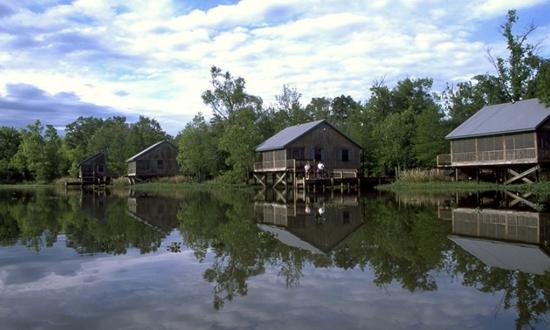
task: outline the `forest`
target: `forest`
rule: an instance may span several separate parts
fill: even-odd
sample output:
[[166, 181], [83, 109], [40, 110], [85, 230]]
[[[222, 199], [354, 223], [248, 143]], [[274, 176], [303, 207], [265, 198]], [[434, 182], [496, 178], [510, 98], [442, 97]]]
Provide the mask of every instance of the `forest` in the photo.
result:
[[314, 97], [306, 104], [296, 88], [284, 85], [272, 104], [266, 105], [261, 98], [247, 92], [245, 79], [231, 74], [215, 66], [211, 68], [211, 88], [202, 93], [202, 101], [213, 111], [210, 120], [199, 112], [174, 138], [166, 133], [155, 119], [142, 116], [134, 123], [129, 123], [125, 117], [116, 116], [108, 118], [80, 117], [65, 127], [64, 135], [60, 135], [53, 126], [38, 121], [22, 129], [0, 126], [0, 183], [33, 182], [50, 182], [60, 177], [76, 175], [78, 163], [87, 156], [101, 150], [107, 152], [109, 173], [114, 177], [126, 174], [126, 159], [146, 147], [163, 139], [172, 140], [179, 148], [178, 160], [183, 175], [198, 181], [218, 179], [224, 182], [241, 182], [247, 179], [256, 156], [254, 150], [259, 143], [285, 127], [317, 119], [326, 119], [364, 147], [364, 175], [392, 174], [395, 168], [428, 168], [434, 165], [437, 154], [448, 152], [448, 144], [443, 137], [483, 106], [537, 97], [550, 106], [550, 59], [540, 56], [538, 44], [530, 41], [529, 37], [537, 27], [531, 25], [521, 33], [516, 33], [517, 13], [511, 9], [500, 29], [507, 51], [506, 56], [493, 56], [489, 50], [486, 55], [495, 70], [491, 73], [482, 73], [473, 77], [468, 81], [447, 85], [443, 91], [434, 90], [432, 78], [406, 78], [390, 85], [382, 80], [373, 82], [371, 87], [365, 90], [366, 100], [356, 100], [346, 95], [334, 97]]

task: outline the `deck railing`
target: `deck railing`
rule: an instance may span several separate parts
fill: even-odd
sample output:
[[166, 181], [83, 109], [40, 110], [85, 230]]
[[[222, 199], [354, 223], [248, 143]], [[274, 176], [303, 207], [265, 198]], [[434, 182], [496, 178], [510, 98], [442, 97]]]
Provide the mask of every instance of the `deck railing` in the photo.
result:
[[[453, 153], [452, 158], [452, 163], [469, 163], [478, 162], [480, 163], [491, 162], [524, 161], [527, 160], [536, 159], [537, 155], [536, 148], [523, 148], [519, 149], [497, 150], [474, 152]], [[439, 164], [439, 157], [438, 159], [438, 166]]]
[[[285, 170], [304, 171], [304, 166], [308, 160], [287, 159], [289, 160], [273, 160], [257, 162], [254, 163], [254, 171], [258, 172], [265, 171], [278, 171]], [[312, 160], [309, 161], [313, 164]]]

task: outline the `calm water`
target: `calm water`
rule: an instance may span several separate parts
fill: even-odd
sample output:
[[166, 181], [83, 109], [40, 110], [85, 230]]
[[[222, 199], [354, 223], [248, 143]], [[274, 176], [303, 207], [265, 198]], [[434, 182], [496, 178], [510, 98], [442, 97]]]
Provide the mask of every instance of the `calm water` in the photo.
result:
[[446, 328], [479, 328], [550, 327], [550, 259], [546, 245], [550, 235], [550, 216], [544, 203], [529, 196], [522, 202], [510, 195], [496, 193], [436, 196], [375, 194], [351, 195], [284, 196], [273, 192], [254, 194], [231, 192], [180, 192], [167, 194], [111, 193], [107, 196], [76, 192], [62, 194], [42, 191], [0, 191], [0, 320], [2, 329], [84, 329], [91, 328], [204, 329], [259, 328], [263, 329]]

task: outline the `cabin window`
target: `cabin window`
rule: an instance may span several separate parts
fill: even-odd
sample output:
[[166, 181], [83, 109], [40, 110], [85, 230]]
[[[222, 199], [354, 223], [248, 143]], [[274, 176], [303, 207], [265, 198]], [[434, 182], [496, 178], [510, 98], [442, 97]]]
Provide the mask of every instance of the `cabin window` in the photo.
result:
[[291, 148], [291, 159], [295, 159], [300, 160], [305, 159], [304, 150], [304, 148], [300, 148], [294, 147], [296, 148]]
[[348, 149], [341, 149], [341, 158], [340, 156], [341, 161], [346, 162], [350, 161], [350, 153]]
[[99, 173], [103, 173], [104, 169], [103, 164], [98, 164], [97, 166], [97, 170]]
[[157, 168], [160, 169], [164, 169], [164, 161], [162, 160], [157, 160]]

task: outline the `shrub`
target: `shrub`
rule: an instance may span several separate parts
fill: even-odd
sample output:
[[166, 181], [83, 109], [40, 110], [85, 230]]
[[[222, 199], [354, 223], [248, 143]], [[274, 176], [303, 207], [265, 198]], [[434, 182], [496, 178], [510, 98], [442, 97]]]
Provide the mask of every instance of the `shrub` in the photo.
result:
[[423, 182], [444, 181], [451, 181], [451, 178], [442, 171], [435, 169], [410, 169], [401, 171], [399, 175], [398, 180], [404, 182]]

